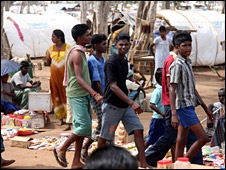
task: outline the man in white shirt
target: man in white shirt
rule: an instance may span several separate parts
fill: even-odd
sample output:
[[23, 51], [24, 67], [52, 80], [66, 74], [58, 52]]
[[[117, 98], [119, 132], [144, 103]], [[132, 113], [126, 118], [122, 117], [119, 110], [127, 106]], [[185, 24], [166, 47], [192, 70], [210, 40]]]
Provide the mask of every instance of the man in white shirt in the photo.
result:
[[[14, 97], [14, 101], [18, 102], [19, 106], [24, 109], [28, 109], [28, 93], [31, 91], [36, 91], [42, 89], [40, 88], [41, 82], [39, 81], [33, 81], [29, 75], [28, 73], [29, 67], [29, 62], [25, 61], [22, 61], [21, 64], [20, 71], [16, 72], [13, 76], [11, 80], [15, 88], [15, 92], [16, 96]], [[27, 85], [28, 81], [31, 85], [29, 86]]]

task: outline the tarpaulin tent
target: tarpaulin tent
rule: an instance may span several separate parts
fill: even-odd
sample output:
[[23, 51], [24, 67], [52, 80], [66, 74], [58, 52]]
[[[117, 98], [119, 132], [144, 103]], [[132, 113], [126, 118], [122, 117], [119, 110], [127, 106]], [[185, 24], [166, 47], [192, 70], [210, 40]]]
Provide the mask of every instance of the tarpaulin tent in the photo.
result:
[[74, 41], [71, 35], [71, 30], [73, 26], [80, 23], [76, 18], [70, 15], [60, 11], [46, 12], [42, 14], [19, 14], [8, 12], [4, 12], [4, 16], [3, 27], [6, 33], [8, 40], [10, 46], [12, 46], [11, 52], [13, 57], [17, 57], [19, 58], [29, 53], [31, 58], [36, 57], [40, 57], [45, 56], [45, 53], [48, 47], [53, 44], [51, 40], [52, 32], [55, 29], [60, 29], [64, 32], [65, 36], [66, 43], [73, 45]]
[[156, 17], [165, 20], [169, 25], [174, 27], [178, 30], [191, 30], [196, 32], [191, 32], [192, 40], [192, 52], [190, 56], [191, 60], [192, 60], [193, 66], [212, 66], [225, 63], [225, 52], [220, 43], [221, 32], [225, 27], [225, 15], [215, 11], [207, 11], [187, 10], [183, 11], [179, 10], [158, 10]]

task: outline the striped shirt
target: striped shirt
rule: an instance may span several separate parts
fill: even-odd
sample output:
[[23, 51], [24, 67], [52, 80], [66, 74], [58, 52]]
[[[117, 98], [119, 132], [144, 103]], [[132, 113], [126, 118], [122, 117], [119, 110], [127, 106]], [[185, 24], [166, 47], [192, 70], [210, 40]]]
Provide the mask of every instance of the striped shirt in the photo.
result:
[[189, 59], [185, 59], [179, 54], [175, 61], [172, 63], [169, 69], [170, 71], [170, 83], [174, 83], [178, 85], [177, 86], [175, 93], [176, 93], [176, 99], [175, 106], [176, 104], [176, 109], [189, 107], [190, 106], [196, 106], [196, 102], [197, 98], [196, 97], [195, 92], [194, 73], [193, 75], [191, 60]]

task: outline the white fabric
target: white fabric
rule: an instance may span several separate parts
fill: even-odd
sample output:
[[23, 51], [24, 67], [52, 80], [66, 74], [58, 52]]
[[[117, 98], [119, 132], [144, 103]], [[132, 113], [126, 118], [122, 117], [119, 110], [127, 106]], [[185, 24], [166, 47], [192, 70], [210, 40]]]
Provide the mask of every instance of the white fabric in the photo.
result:
[[216, 65], [225, 63], [225, 52], [220, 44], [219, 36], [221, 31], [225, 26], [225, 15], [215, 11], [203, 11], [183, 10], [185, 11], [177, 10], [157, 10], [157, 15], [162, 17], [169, 21], [170, 25], [174, 27], [180, 29], [195, 30], [198, 32], [191, 32], [192, 40], [192, 51], [190, 57], [193, 66], [205, 66]]
[[[26, 54], [30, 54], [31, 58], [37, 57], [44, 56], [47, 48], [52, 45], [51, 35], [54, 29], [60, 29], [64, 32], [65, 36], [65, 42], [72, 46], [75, 43], [71, 35], [71, 30], [73, 26], [80, 23], [76, 18], [64, 12], [45, 12], [42, 14], [20, 14], [8, 12], [4, 11], [3, 28], [4, 28], [9, 42], [10, 47], [13, 43], [12, 52], [12, 56], [20, 58], [26, 55]], [[18, 25], [19, 30], [20, 30], [23, 37], [24, 41], [21, 40], [19, 34], [18, 36], [18, 31], [12, 21], [6, 18], [9, 17], [15, 21]]]
[[128, 90], [137, 90], [140, 86], [138, 84], [127, 79], [126, 81], [126, 85]]
[[[166, 40], [164, 40], [160, 37], [162, 36], [159, 36], [155, 38], [153, 42], [155, 45], [155, 63], [154, 76], [157, 69], [158, 68], [163, 68], [163, 64], [165, 59], [166, 59], [167, 56], [169, 56], [169, 48], [171, 41], [170, 39], [166, 37]], [[153, 84], [156, 84], [155, 75], [153, 78]]]
[[16, 86], [15, 89], [20, 89], [16, 87], [19, 86], [17, 85], [22, 84], [26, 86], [27, 82], [33, 81], [32, 80], [28, 73], [25, 75], [23, 75], [21, 71], [17, 71], [19, 72], [15, 73], [11, 79], [11, 81], [13, 84], [14, 82]]

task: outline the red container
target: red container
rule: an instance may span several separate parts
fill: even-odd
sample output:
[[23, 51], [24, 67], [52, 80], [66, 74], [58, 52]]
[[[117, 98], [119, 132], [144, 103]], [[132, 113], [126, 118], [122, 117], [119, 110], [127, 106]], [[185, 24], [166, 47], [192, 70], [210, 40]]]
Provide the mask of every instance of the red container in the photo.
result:
[[24, 115], [18, 115], [16, 119], [15, 120], [15, 126], [17, 126], [22, 127], [23, 119], [24, 119]]

